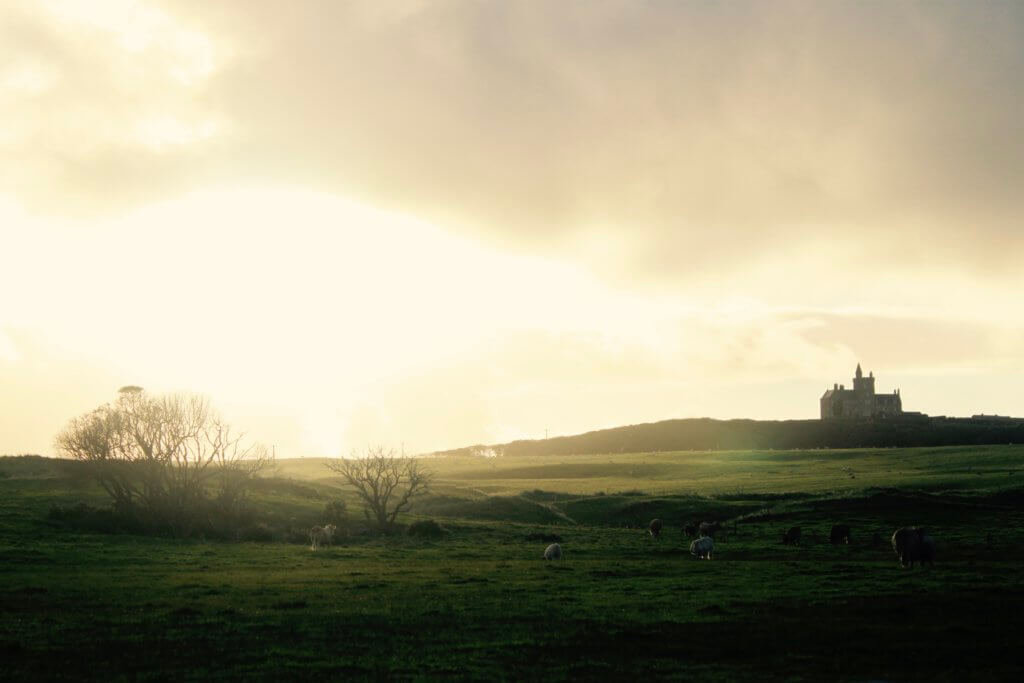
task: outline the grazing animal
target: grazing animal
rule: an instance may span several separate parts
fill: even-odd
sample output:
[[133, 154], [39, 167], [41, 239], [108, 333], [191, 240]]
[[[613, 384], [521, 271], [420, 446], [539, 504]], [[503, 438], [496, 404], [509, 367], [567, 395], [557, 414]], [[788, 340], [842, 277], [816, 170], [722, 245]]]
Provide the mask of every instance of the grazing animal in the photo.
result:
[[691, 522], [686, 524], [683, 528], [683, 532], [686, 537], [693, 537], [697, 535], [698, 529], [698, 524], [695, 522]]
[[711, 560], [714, 547], [714, 543], [713, 538], [706, 536], [702, 536], [690, 543], [690, 554], [699, 559], [706, 559]]
[[331, 523], [323, 527], [319, 526], [313, 526], [310, 531], [311, 546], [311, 550], [316, 550], [323, 545], [330, 545], [337, 527]]
[[546, 548], [543, 556], [544, 560], [560, 560], [562, 557], [562, 550], [560, 544], [557, 543], [553, 543]]
[[926, 561], [929, 566], [933, 566], [935, 553], [935, 542], [933, 538], [925, 533], [921, 538], [921, 556], [920, 560], [922, 567]]
[[721, 524], [718, 522], [709, 522], [705, 521], [700, 523], [698, 531], [701, 536], [707, 536], [713, 538], [715, 534], [721, 530]]
[[831, 527], [830, 536], [830, 543], [834, 545], [850, 543], [850, 529], [849, 525], [843, 524], [836, 524]]
[[649, 532], [651, 536], [655, 538], [659, 538], [663, 527], [662, 521], [657, 518], [650, 521], [649, 528]]
[[789, 545], [799, 545], [802, 529], [798, 526], [793, 526], [782, 536], [782, 543]]
[[929, 566], [933, 564], [935, 552], [935, 543], [933, 538], [927, 534], [925, 529], [920, 527], [903, 527], [895, 531], [892, 537], [892, 545], [902, 567], [913, 567], [916, 561], [922, 566], [927, 562]]

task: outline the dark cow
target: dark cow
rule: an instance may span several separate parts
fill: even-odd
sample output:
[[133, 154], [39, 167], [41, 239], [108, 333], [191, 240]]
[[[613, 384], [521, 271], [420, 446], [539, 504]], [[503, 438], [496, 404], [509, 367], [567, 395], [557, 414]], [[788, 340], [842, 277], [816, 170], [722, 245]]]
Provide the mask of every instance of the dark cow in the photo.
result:
[[698, 530], [699, 536], [705, 536], [712, 537], [721, 530], [721, 525], [718, 521], [712, 522], [705, 521], [700, 523]]
[[925, 529], [920, 527], [903, 527], [895, 531], [892, 537], [892, 545], [902, 567], [913, 567], [916, 561], [923, 567], [925, 563], [932, 565], [934, 560], [935, 550], [935, 543], [933, 538], [927, 534]]
[[797, 526], [793, 526], [782, 536], [782, 543], [789, 545], [798, 545], [801, 538], [801, 527]]
[[683, 528], [683, 532], [686, 537], [693, 537], [697, 535], [699, 526], [696, 522], [690, 522], [685, 524]]
[[651, 536], [655, 538], [659, 538], [663, 527], [662, 521], [657, 518], [650, 521], [648, 530]]
[[833, 545], [846, 544], [850, 544], [850, 529], [849, 525], [843, 524], [836, 524], [831, 527], [830, 536], [830, 543]]

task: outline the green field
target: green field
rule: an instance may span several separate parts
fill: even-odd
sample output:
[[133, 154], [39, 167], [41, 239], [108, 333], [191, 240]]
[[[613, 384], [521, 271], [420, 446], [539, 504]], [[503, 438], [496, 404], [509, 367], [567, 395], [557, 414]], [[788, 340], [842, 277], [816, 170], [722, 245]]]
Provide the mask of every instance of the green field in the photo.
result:
[[[492, 680], [668, 678], [702, 680], [1014, 680], [1024, 677], [1018, 651], [1024, 593], [1024, 445], [921, 449], [650, 453], [602, 456], [428, 459], [436, 485], [404, 521], [432, 517], [448, 530], [443, 538], [378, 537], [360, 530], [357, 504], [318, 459], [285, 460], [254, 494], [256, 542], [165, 538], [93, 531], [49, 513], [54, 506], [105, 505], [104, 495], [75, 463], [36, 458], [0, 458], [0, 679], [454, 679]], [[939, 544], [936, 565], [928, 569], [900, 569], [887, 540], [896, 526], [925, 524]], [[303, 535], [330, 499], [346, 498], [354, 521], [350, 536], [314, 554]], [[680, 526], [701, 518], [728, 522], [710, 563], [690, 558]], [[827, 531], [836, 521], [852, 525], [851, 545], [831, 547]], [[551, 534], [561, 537], [565, 559], [547, 564], [540, 556]], [[779, 543], [784, 530], [801, 525], [805, 542], [797, 547]], [[663, 537], [655, 541], [643, 529], [652, 516], [665, 520]]]

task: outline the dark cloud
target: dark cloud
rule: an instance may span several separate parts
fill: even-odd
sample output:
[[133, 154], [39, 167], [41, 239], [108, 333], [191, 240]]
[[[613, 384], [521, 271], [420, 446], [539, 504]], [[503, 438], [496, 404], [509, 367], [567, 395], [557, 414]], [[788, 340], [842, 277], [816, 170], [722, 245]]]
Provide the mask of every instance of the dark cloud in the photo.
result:
[[[258, 178], [305, 184], [437, 220], [505, 246], [572, 250], [605, 231], [622, 237], [606, 268], [682, 276], [785, 255], [792, 245], [817, 240], [848, 246], [851, 260], [867, 258], [998, 269], [1019, 258], [1024, 144], [1021, 127], [1024, 8], [1014, 3], [677, 3], [593, 2], [525, 3], [435, 2], [409, 5], [319, 1], [283, 7], [274, 1], [227, 6], [168, 3], [169, 12], [232, 49], [210, 80], [176, 98], [172, 89], [159, 94], [185, 118], [216, 114], [230, 123], [230, 132], [214, 147], [207, 143], [159, 153], [107, 144], [69, 160], [63, 150], [27, 151], [29, 162], [57, 167], [60, 192], [102, 205], [144, 200], [155, 192], [221, 179]], [[73, 71], [74, 93], [110, 93], [109, 70], [85, 54], [89, 72]], [[33, 27], [51, 51], [86, 49], [47, 34], [41, 24]], [[109, 97], [145, 97], [122, 83]]]

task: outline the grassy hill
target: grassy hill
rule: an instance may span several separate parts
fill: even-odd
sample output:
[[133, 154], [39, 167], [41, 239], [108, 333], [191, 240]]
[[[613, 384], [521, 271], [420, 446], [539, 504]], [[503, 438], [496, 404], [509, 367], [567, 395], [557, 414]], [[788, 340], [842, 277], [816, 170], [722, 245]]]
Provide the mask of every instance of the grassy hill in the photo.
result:
[[[300, 534], [288, 537], [279, 530], [315, 524], [328, 500], [347, 499], [357, 519], [356, 503], [317, 460], [285, 460], [252, 496], [260, 520], [271, 532], [259, 542], [201, 541], [86, 531], [50, 516], [53, 506], [103, 505], [104, 497], [77, 463], [40, 458], [0, 458], [0, 679], [330, 678], [593, 679], [649, 677], [712, 680], [1020, 680], [1014, 638], [1024, 619], [1015, 605], [1024, 594], [1024, 482], [1024, 446], [945, 448], [647, 453], [572, 457], [428, 458], [436, 478], [435, 492], [419, 501], [410, 518], [433, 516], [447, 530], [441, 539], [426, 540], [355, 533], [334, 546], [314, 553]], [[939, 543], [937, 564], [932, 569], [900, 569], [887, 542], [894, 528], [910, 522], [929, 526]], [[728, 521], [711, 563], [691, 559], [679, 527], [692, 518]], [[835, 547], [826, 542], [830, 525], [841, 520], [854, 528], [852, 544]], [[566, 553], [561, 563], [540, 560], [547, 539], [558, 536]], [[667, 522], [662, 539], [654, 540], [641, 528], [655, 515]], [[793, 524], [803, 528], [803, 545], [782, 545], [779, 536]]]
[[521, 440], [493, 446], [475, 446], [439, 452], [438, 455], [459, 456], [493, 453], [507, 456], [621, 453], [644, 451], [788, 449], [939, 446], [1024, 443], [1024, 418], [981, 416], [970, 418], [931, 417], [918, 414], [880, 419], [788, 420], [779, 421], [692, 419], [678, 419], [599, 430], [576, 435], [539, 440]]
[[[639, 490], [650, 494], [673, 493], [713, 495], [749, 492], [762, 493], [808, 492], [817, 493], [855, 491], [871, 487], [896, 486], [932, 490], [968, 488], [975, 489], [998, 488], [1024, 484], [1015, 478], [1022, 473], [1024, 445], [996, 445], [988, 446], [887, 449], [744, 451], [697, 451], [584, 455], [560, 458], [548, 456], [516, 456], [459, 458], [437, 457], [424, 460], [435, 474], [437, 485], [447, 492], [464, 492], [468, 495], [497, 494], [513, 495], [535, 489], [591, 494]], [[339, 481], [324, 467], [325, 459], [279, 459], [277, 472], [282, 476], [335, 485]]]

